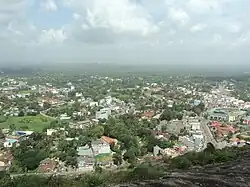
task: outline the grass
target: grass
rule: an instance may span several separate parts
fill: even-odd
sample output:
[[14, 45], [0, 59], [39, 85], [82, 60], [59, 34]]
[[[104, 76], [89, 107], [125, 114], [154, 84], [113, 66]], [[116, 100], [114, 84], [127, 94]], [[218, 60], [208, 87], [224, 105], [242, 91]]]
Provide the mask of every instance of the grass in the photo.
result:
[[32, 93], [34, 91], [30, 90], [20, 90], [19, 93], [21, 94], [25, 94]]
[[52, 119], [45, 117], [41, 115], [36, 115], [38, 116], [27, 116], [19, 117], [11, 116], [7, 117], [5, 122], [0, 123], [0, 128], [9, 128], [9, 125], [14, 124], [15, 124], [16, 130], [27, 130], [39, 132], [43, 132], [42, 131], [44, 128], [49, 126], [52, 120]]

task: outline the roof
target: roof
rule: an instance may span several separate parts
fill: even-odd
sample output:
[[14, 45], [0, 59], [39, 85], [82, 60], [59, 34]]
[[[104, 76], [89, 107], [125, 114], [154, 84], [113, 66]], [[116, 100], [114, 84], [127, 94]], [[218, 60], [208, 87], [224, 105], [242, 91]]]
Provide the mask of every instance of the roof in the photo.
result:
[[93, 154], [92, 150], [88, 147], [90, 146], [85, 145], [87, 146], [82, 147], [78, 147], [77, 152], [78, 150], [78, 155], [81, 156], [92, 156]]
[[116, 139], [111, 138], [106, 136], [102, 136], [101, 139], [103, 141], [109, 144], [110, 145], [116, 142]]
[[145, 117], [150, 117], [150, 118], [154, 116], [154, 112], [150, 111], [149, 112], [145, 112], [140, 116]]
[[0, 161], [4, 161], [4, 162], [13, 160], [13, 156], [10, 152], [6, 152], [0, 155]]

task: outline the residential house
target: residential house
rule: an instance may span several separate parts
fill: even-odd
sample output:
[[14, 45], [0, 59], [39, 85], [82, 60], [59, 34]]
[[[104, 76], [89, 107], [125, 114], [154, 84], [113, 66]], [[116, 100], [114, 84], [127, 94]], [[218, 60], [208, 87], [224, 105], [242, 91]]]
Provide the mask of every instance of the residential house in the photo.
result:
[[47, 129], [47, 136], [51, 136], [52, 134], [57, 132], [57, 130], [55, 129]]
[[250, 116], [245, 116], [247, 117], [243, 118], [243, 123], [247, 125], [250, 125]]
[[106, 119], [106, 121], [111, 114], [111, 109], [109, 108], [103, 108], [105, 109], [101, 109], [101, 110], [96, 112], [96, 119], [99, 119], [97, 120], [102, 119]]
[[7, 170], [8, 170], [8, 169], [11, 165], [11, 163], [13, 159], [13, 157], [11, 153], [9, 152], [1, 152], [0, 155], [0, 171]]
[[60, 120], [70, 120], [72, 118], [69, 116], [66, 115], [68, 114], [61, 114], [60, 116]]
[[144, 112], [141, 116], [142, 119], [150, 119], [154, 116], [154, 112], [152, 111], [146, 111], [148, 112]]
[[78, 153], [77, 164], [78, 162], [78, 169], [81, 170], [85, 169], [86, 168], [93, 169], [95, 162], [94, 156], [91, 148], [87, 145], [86, 145], [82, 147], [78, 147], [77, 151]]
[[3, 145], [5, 148], [9, 148], [13, 146], [14, 144], [19, 142], [20, 136], [7, 136], [5, 139], [5, 141]]
[[78, 157], [77, 162], [78, 160], [78, 166], [79, 170], [86, 169], [93, 169], [95, 162], [100, 165], [108, 165], [113, 163], [112, 156], [112, 152], [110, 148], [110, 144], [117, 141], [114, 139], [112, 139], [108, 137], [103, 136], [101, 139], [97, 140], [91, 142], [91, 148], [87, 145], [86, 145], [82, 147], [78, 147], [77, 152], [78, 150]]
[[56, 169], [58, 162], [55, 160], [48, 158], [40, 162], [39, 169], [39, 171], [43, 173], [48, 172], [52, 172]]
[[224, 126], [222, 125], [218, 122], [212, 122], [211, 125], [213, 131], [217, 132], [218, 137], [222, 137], [224, 135], [228, 135], [231, 131], [231, 133], [235, 133], [236, 129], [233, 127], [229, 125], [224, 125]]

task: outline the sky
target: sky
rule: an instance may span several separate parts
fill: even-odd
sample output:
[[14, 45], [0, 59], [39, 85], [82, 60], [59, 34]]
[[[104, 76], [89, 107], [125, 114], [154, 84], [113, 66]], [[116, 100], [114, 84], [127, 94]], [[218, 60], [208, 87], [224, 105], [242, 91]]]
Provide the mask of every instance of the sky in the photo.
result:
[[237, 67], [240, 63], [248, 66], [250, 57], [250, 23], [249, 19], [250, 13], [250, 0], [244, 0], [0, 0], [0, 64], [12, 62], [23, 63], [39, 63], [43, 62], [58, 63], [71, 63], [75, 62], [82, 63], [101, 62], [131, 64], [162, 64], [197, 65], [228, 65]]

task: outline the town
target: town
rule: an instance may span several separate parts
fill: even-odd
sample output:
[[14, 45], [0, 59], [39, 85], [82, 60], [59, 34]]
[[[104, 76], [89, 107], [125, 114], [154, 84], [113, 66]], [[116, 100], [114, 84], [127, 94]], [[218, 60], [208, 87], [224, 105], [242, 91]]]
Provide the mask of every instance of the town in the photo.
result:
[[26, 76], [2, 76], [0, 81], [1, 87], [0, 105], [1, 109], [0, 120], [0, 140], [1, 144], [0, 157], [0, 171], [7, 171], [13, 176], [17, 175], [38, 173], [45, 174], [57, 173], [63, 175], [90, 172], [98, 170], [116, 170], [121, 168], [134, 166], [147, 160], [159, 160], [165, 158], [172, 159], [190, 152], [200, 152], [206, 149], [209, 143], [217, 149], [222, 149], [226, 147], [241, 147], [250, 144], [250, 99], [244, 87], [245, 81], [249, 80], [250, 76], [221, 78], [198, 76], [168, 76], [158, 75], [152, 76], [147, 74], [140, 76], [133, 75], [125, 76], [75, 75], [54, 74], [49, 75], [45, 74]]

